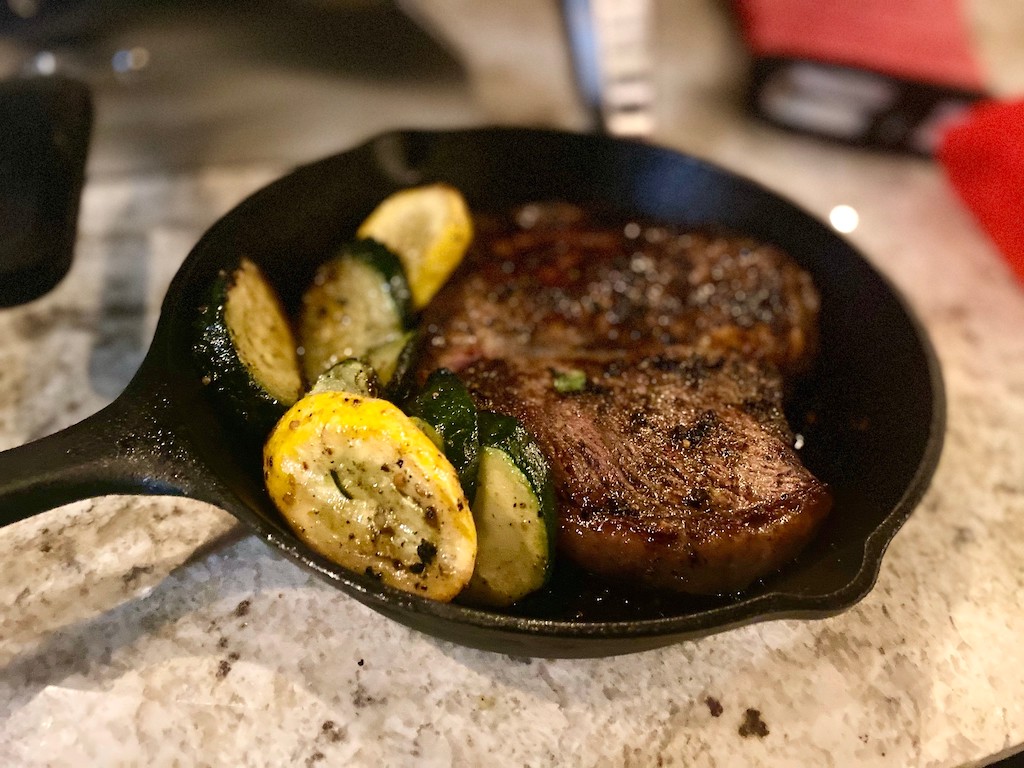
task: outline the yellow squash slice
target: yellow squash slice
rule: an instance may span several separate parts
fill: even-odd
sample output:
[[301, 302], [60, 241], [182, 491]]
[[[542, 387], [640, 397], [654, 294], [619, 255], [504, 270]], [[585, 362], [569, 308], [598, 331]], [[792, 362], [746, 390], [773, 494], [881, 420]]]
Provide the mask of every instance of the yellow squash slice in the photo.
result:
[[315, 551], [350, 570], [371, 575], [396, 588], [441, 601], [452, 600], [472, 578], [478, 541], [472, 515], [454, 468], [429, 438], [396, 406], [383, 400], [333, 390], [308, 395], [296, 403], [277, 424], [264, 448], [264, 476], [269, 495], [298, 536]]
[[409, 283], [414, 309], [423, 309], [462, 260], [473, 236], [472, 220], [466, 203], [460, 192], [445, 184], [433, 184], [401, 190], [389, 196], [367, 217], [358, 230], [358, 237], [376, 240], [386, 246], [399, 257]]

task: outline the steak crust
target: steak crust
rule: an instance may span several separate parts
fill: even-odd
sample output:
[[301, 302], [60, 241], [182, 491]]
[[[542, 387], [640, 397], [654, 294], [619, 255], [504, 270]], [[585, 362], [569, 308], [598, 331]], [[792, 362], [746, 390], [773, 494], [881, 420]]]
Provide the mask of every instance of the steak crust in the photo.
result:
[[[759, 364], [733, 356], [712, 358], [687, 349], [656, 355], [605, 360], [588, 357], [478, 360], [460, 372], [480, 406], [515, 416], [535, 436], [551, 465], [559, 505], [559, 551], [589, 571], [621, 581], [702, 594], [738, 591], [793, 558], [809, 540], [832, 504], [827, 488], [804, 467], [792, 447], [792, 436], [783, 414], [781, 377]], [[558, 393], [554, 379], [568, 370], [585, 372], [587, 384], [581, 392]]]
[[460, 369], [476, 358], [561, 354], [567, 350], [622, 349], [656, 351], [666, 346], [683, 344], [705, 353], [732, 352], [773, 364], [788, 376], [807, 369], [817, 349], [818, 296], [809, 275], [778, 249], [752, 240], [635, 224], [611, 226], [588, 220], [578, 208], [562, 207], [526, 230], [485, 221], [461, 269], [430, 304], [424, 316], [427, 358], [423, 367]]
[[[600, 223], [575, 206], [527, 206], [515, 213], [516, 221], [483, 219], [468, 259], [426, 309], [422, 324], [425, 346], [416, 372], [421, 379], [440, 366], [458, 372], [480, 406], [517, 417], [538, 441], [551, 463], [559, 510], [559, 551], [586, 570], [628, 583], [698, 594], [734, 592], [787, 563], [810, 539], [832, 504], [829, 490], [800, 463], [782, 408], [784, 384], [811, 364], [817, 346], [818, 296], [809, 275], [780, 250], [747, 239], [673, 230], [659, 226]], [[586, 385], [581, 391], [559, 392], [554, 381], [567, 372], [584, 373]]]

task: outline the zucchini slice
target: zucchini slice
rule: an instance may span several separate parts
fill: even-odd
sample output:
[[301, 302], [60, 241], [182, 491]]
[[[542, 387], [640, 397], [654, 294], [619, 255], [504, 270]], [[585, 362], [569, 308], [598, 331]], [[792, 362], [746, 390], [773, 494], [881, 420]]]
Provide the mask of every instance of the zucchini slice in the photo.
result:
[[372, 240], [358, 240], [346, 245], [338, 255], [321, 265], [303, 298], [299, 322], [299, 342], [302, 348], [302, 365], [307, 380], [313, 382], [326, 370], [342, 359], [365, 356], [369, 351], [400, 340], [411, 323], [411, 309], [409, 288], [398, 258], [384, 246]]
[[376, 372], [369, 364], [357, 358], [346, 358], [330, 368], [318, 377], [310, 392], [315, 393], [329, 391], [338, 391], [368, 397], [379, 397], [382, 387]]
[[301, 540], [323, 556], [355, 572], [377, 578], [392, 587], [445, 602], [457, 595], [471, 577], [476, 553], [476, 535], [471, 512], [453, 467], [436, 447], [396, 406], [384, 400], [328, 391], [308, 395], [295, 404], [277, 424], [264, 448], [264, 476], [269, 496]]
[[366, 352], [365, 359], [376, 372], [382, 384], [389, 387], [393, 382], [397, 383], [409, 372], [417, 344], [416, 339], [417, 335], [415, 331], [408, 331], [399, 337], [374, 347]]
[[476, 475], [479, 459], [479, 437], [477, 408], [469, 392], [458, 376], [448, 369], [439, 369], [432, 372], [421, 389], [403, 408], [407, 414], [429, 425], [441, 439], [445, 455], [456, 470], [467, 497], [472, 498], [474, 492]]
[[213, 388], [224, 403], [262, 439], [284, 411], [302, 395], [303, 384], [292, 332], [280, 299], [257, 265], [243, 256], [235, 270], [223, 273], [214, 282], [207, 303], [200, 308], [196, 355], [204, 383]]
[[439, 450], [444, 451], [444, 442], [442, 437], [432, 425], [420, 418], [415, 416], [409, 416], [414, 425], [424, 433]]
[[478, 538], [477, 560], [473, 576], [462, 596], [467, 602], [498, 607], [508, 606], [540, 588], [547, 582], [553, 568], [556, 527], [553, 489], [548, 464], [539, 447], [517, 420], [511, 417], [485, 411], [479, 414], [481, 449], [476, 492], [472, 507]]

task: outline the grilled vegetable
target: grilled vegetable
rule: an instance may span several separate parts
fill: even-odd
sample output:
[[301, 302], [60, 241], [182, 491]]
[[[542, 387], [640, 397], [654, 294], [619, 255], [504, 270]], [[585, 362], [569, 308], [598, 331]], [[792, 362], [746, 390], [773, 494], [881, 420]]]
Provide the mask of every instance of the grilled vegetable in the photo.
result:
[[203, 382], [212, 388], [224, 404], [254, 434], [262, 439], [280, 416], [301, 395], [303, 386], [293, 336], [279, 298], [257, 265], [243, 257], [234, 271], [222, 274], [214, 281], [208, 301], [200, 310], [196, 351]]
[[311, 393], [316, 393], [330, 391], [338, 391], [368, 397], [378, 397], [382, 389], [379, 379], [374, 369], [367, 363], [356, 358], [346, 358], [330, 368], [319, 377], [311, 389]]
[[417, 335], [415, 331], [408, 331], [395, 339], [377, 346], [367, 351], [365, 359], [375, 370], [382, 384], [393, 390], [400, 387], [411, 366], [417, 344]]
[[485, 411], [479, 414], [481, 449], [476, 492], [472, 507], [478, 538], [477, 562], [473, 576], [462, 596], [467, 602], [500, 607], [509, 605], [542, 587], [549, 577], [553, 566], [556, 529], [553, 488], [547, 463], [538, 445], [515, 418]]
[[[383, 365], [389, 358], [379, 351], [388, 345], [401, 343], [411, 322], [410, 293], [401, 264], [396, 256], [384, 246], [371, 240], [357, 240], [345, 246], [339, 254], [322, 265], [317, 271], [312, 284], [304, 295], [299, 322], [299, 341], [303, 349], [302, 362], [307, 381], [314, 382], [319, 375], [339, 361], [349, 357], [363, 357], [373, 350], [378, 350], [378, 364]], [[393, 353], [396, 360], [402, 344]]]
[[284, 415], [273, 431], [264, 449], [264, 476], [269, 495], [298, 536], [314, 550], [346, 568], [376, 578], [393, 587], [437, 600], [448, 601], [460, 592], [472, 574], [476, 551], [476, 535], [471, 513], [454, 469], [432, 442], [397, 407], [387, 401], [339, 392], [321, 392], [305, 396]]
[[472, 222], [466, 202], [457, 190], [444, 184], [433, 184], [398, 191], [389, 196], [367, 217], [358, 230], [358, 237], [373, 239], [385, 245], [399, 257], [410, 286], [414, 308], [422, 310], [461, 261], [473, 236]]
[[468, 497], [473, 496], [479, 456], [479, 436], [477, 418], [477, 409], [469, 392], [459, 378], [451, 370], [439, 369], [428, 377], [423, 387], [405, 406], [405, 412], [430, 426], [441, 440], [445, 455], [457, 471], [462, 486]]

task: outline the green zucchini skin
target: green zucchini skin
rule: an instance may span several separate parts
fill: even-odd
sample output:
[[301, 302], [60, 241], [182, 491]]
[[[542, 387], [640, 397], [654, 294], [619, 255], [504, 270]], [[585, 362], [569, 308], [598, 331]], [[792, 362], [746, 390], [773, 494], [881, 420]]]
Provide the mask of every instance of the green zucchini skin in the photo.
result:
[[[382, 381], [384, 388], [384, 397], [392, 402], [399, 404], [405, 403], [417, 392], [417, 384], [415, 375], [416, 365], [422, 353], [425, 337], [418, 328], [413, 328], [404, 335], [405, 343], [392, 364], [393, 368], [390, 376], [386, 381]], [[368, 356], [372, 365], [374, 356], [380, 349], [369, 352]]]
[[404, 410], [409, 415], [421, 419], [432, 427], [443, 441], [443, 452], [456, 470], [467, 498], [473, 498], [479, 455], [479, 436], [477, 408], [468, 390], [456, 374], [447, 369], [438, 369], [429, 375], [420, 391], [405, 403]]
[[[245, 330], [230, 328], [226, 317], [229, 297], [246, 265], [244, 259], [239, 267], [229, 272], [223, 270], [212, 283], [205, 303], [199, 307], [195, 323], [197, 340], [193, 349], [201, 381], [213, 397], [217, 406], [229, 413], [248, 438], [262, 441], [277, 421], [302, 393], [297, 357], [294, 361], [294, 374], [298, 376], [295, 389], [286, 396], [276, 397], [262, 384], [241, 358], [236, 341], [236, 334]], [[287, 320], [276, 293], [260, 274], [266, 289], [270, 292], [281, 320], [287, 328]], [[294, 343], [289, 330], [290, 354], [294, 356]]]
[[[481, 446], [498, 448], [507, 453], [513, 462], [526, 477], [538, 499], [540, 515], [546, 527], [549, 540], [553, 548], [557, 535], [557, 525], [554, 488], [549, 463], [539, 445], [518, 420], [510, 416], [490, 411], [482, 411], [477, 415]], [[549, 559], [547, 575], [548, 579], [554, 566], [554, 557]]]
[[412, 326], [415, 320], [411, 291], [404, 269], [398, 256], [385, 245], [371, 238], [363, 238], [354, 240], [346, 249], [346, 253], [376, 269], [386, 283], [399, 314], [399, 318], [404, 327], [408, 328]]
[[537, 444], [515, 418], [491, 412], [480, 412], [481, 457], [476, 492], [471, 506], [478, 535], [478, 551], [473, 577], [459, 598], [464, 603], [505, 608], [545, 585], [552, 575], [556, 531], [553, 490], [548, 465]]
[[381, 382], [390, 391], [399, 387], [401, 382], [409, 373], [417, 345], [417, 331], [409, 330], [396, 339], [377, 346], [367, 351], [362, 358], [376, 371]]

